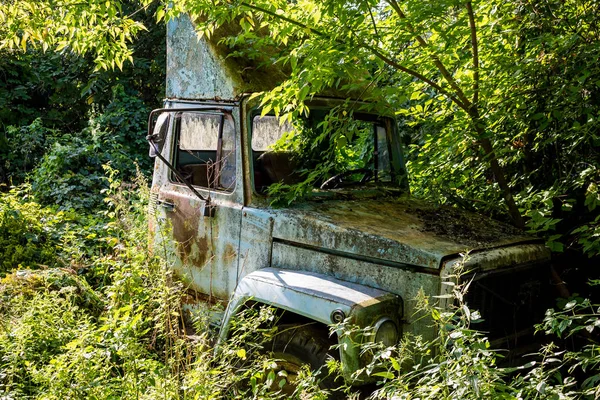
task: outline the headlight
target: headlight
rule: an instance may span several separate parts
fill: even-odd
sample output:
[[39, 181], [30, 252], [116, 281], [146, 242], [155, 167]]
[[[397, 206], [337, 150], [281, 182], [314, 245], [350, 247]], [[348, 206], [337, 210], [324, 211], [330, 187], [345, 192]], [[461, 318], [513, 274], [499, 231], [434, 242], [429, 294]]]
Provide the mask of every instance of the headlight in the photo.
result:
[[398, 340], [398, 329], [395, 323], [391, 319], [387, 318], [381, 318], [375, 325], [375, 341], [383, 343], [386, 346], [392, 346], [396, 344]]

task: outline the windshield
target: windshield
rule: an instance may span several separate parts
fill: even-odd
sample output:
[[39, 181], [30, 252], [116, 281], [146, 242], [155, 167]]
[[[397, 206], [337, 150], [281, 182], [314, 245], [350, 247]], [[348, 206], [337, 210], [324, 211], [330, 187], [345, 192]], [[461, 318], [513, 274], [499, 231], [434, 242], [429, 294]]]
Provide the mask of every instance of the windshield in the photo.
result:
[[255, 115], [252, 119], [251, 141], [254, 171], [254, 185], [257, 192], [266, 193], [273, 184], [292, 186], [297, 185], [309, 186], [312, 191], [358, 190], [367, 187], [399, 187], [392, 161], [391, 134], [391, 121], [373, 115], [343, 112], [331, 113], [329, 109], [312, 109], [309, 117], [281, 124], [277, 117], [270, 115]]

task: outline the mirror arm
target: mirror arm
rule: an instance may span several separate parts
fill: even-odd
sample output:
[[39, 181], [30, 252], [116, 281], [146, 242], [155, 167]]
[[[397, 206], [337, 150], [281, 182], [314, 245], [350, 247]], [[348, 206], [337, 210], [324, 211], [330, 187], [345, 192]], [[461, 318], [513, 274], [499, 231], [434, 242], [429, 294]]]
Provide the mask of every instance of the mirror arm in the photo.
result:
[[210, 203], [210, 196], [206, 198], [195, 189], [166, 159], [162, 155], [158, 147], [154, 141], [154, 135], [148, 135], [146, 138], [150, 145], [154, 148], [156, 155], [181, 181], [183, 183], [199, 198], [206, 203], [205, 207], [207, 208], [212, 207]]
[[193, 107], [191, 108], [166, 108], [156, 109], [151, 111], [148, 120], [148, 133], [146, 137], [147, 140], [154, 150], [158, 158], [165, 163], [168, 168], [200, 199], [205, 202], [204, 216], [213, 216], [214, 207], [212, 205], [210, 195], [206, 198], [196, 190], [162, 155], [159, 150], [157, 145], [154, 141], [156, 136], [153, 133], [153, 116], [162, 112], [180, 112], [191, 111], [198, 112], [215, 111], [231, 115], [231, 109], [227, 107]]

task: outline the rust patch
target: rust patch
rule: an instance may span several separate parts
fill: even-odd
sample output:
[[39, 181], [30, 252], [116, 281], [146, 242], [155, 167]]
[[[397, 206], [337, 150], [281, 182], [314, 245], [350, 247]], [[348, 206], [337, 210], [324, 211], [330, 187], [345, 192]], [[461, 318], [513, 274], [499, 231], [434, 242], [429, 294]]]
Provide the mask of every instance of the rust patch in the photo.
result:
[[235, 249], [231, 243], [227, 243], [226, 242], [225, 247], [223, 254], [223, 260], [227, 263], [235, 259], [237, 255], [237, 253]]
[[184, 264], [190, 264], [201, 267], [205, 265], [208, 255], [209, 245], [207, 239], [204, 235], [199, 235], [199, 218], [203, 218], [200, 214], [198, 208], [190, 205], [188, 200], [181, 200], [176, 203], [175, 212], [169, 213], [173, 232], [173, 236], [177, 243], [177, 250], [180, 258]]

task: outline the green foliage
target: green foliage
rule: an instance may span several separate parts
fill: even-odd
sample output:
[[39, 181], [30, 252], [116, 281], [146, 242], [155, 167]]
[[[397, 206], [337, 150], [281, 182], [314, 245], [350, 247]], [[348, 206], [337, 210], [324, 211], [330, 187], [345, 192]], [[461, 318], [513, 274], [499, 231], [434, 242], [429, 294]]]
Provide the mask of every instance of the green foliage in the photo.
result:
[[37, 390], [39, 382], [40, 368], [50, 364], [56, 355], [60, 354], [62, 348], [83, 335], [91, 328], [93, 323], [87, 313], [73, 304], [70, 294], [66, 298], [55, 292], [41, 292], [26, 300], [21, 296], [12, 299], [9, 314], [4, 313], [2, 320], [2, 333], [0, 333], [0, 369], [2, 376], [0, 383], [0, 389], [12, 397], [18, 397], [22, 398], [34, 394]]
[[122, 172], [124, 177], [134, 176], [138, 164], [146, 171], [150, 169], [150, 162], [146, 154], [145, 131], [145, 118], [146, 110], [140, 99], [126, 95], [122, 86], [115, 86], [113, 99], [104, 113], [90, 119], [89, 126], [77, 135], [62, 135], [49, 142], [48, 149], [31, 175], [32, 190], [40, 201], [45, 204], [55, 204], [61, 209], [94, 209], [102, 206], [104, 197], [102, 193], [108, 186], [104, 176], [103, 165], [108, 164]]
[[92, 53], [98, 68], [122, 69], [125, 61], [133, 62], [132, 52], [128, 46], [138, 32], [145, 28], [141, 23], [124, 14], [122, 1], [89, 1], [84, 4], [78, 1], [64, 0], [59, 2], [47, 1], [48, 2], [9, 1], [0, 5], [0, 49], [27, 51], [28, 45], [45, 50], [56, 47], [57, 52], [66, 49], [81, 54]]
[[[143, 290], [144, 277], [148, 276], [145, 266], [133, 249], [97, 258], [94, 269], [108, 265], [115, 269], [113, 283], [93, 293], [92, 297], [103, 301], [102, 313], [94, 321], [90, 320], [89, 307], [83, 310], [80, 305], [85, 295], [77, 289], [83, 285], [74, 276], [59, 288], [47, 278], [62, 274], [57, 269], [27, 277], [29, 290], [35, 290], [33, 297], [20, 289], [25, 285], [16, 278], [2, 281], [3, 285], [18, 286], [12, 292], [17, 294], [1, 319], [8, 322], [0, 334], [3, 350], [1, 368], [4, 378], [0, 380], [0, 385], [9, 396], [20, 397], [24, 395], [46, 398], [102, 398], [129, 397], [146, 389], [143, 383], [152, 382], [163, 395], [162, 387], [165, 368], [147, 346], [151, 338], [147, 335], [154, 311], [159, 315], [165, 308], [159, 307], [154, 296], [164, 294], [159, 291], [155, 293]], [[135, 230], [130, 236], [117, 239], [111, 236], [119, 232], [110, 223], [103, 239], [116, 245], [115, 240], [123, 245], [137, 236], [141, 230]], [[46, 285], [32, 285], [31, 281], [45, 280]], [[147, 314], [141, 312], [142, 306], [147, 304]], [[148, 379], [138, 381], [138, 376]]]
[[[311, 193], [323, 193], [324, 189], [355, 186], [364, 188], [368, 181], [375, 181], [373, 172], [376, 156], [374, 151], [375, 127], [374, 123], [354, 116], [359, 113], [360, 107], [353, 108], [350, 101], [329, 109], [312, 109], [307, 117], [293, 117], [291, 125], [293, 129], [285, 134], [275, 145], [273, 150], [292, 153], [297, 173], [302, 178], [299, 183], [285, 184], [281, 182], [270, 185], [267, 190], [273, 205], [289, 205], [294, 202], [310, 197]], [[391, 188], [400, 188], [399, 183], [404, 177], [404, 171], [400, 168], [395, 182], [391, 182], [390, 166], [379, 165], [377, 181]], [[324, 183], [335, 177], [340, 178], [331, 187]], [[267, 113], [268, 108], [262, 111]]]
[[[350, 170], [365, 167], [371, 155], [372, 149], [364, 145], [367, 138], [372, 137], [372, 133], [361, 126], [360, 121], [352, 119], [352, 112], [346, 105], [334, 108], [324, 115], [320, 115], [319, 111], [314, 111], [309, 118], [296, 118], [292, 119], [294, 130], [280, 140], [274, 150], [291, 152], [296, 155], [297, 170], [304, 178], [302, 182], [295, 184], [289, 184], [277, 183], [270, 186], [268, 192], [272, 199], [272, 204], [284, 204], [289, 205], [294, 202], [307, 197], [315, 187], [319, 187], [328, 177]], [[264, 108], [263, 114], [267, 113], [269, 108]]]
[[89, 215], [83, 215], [68, 211], [59, 211], [54, 207], [43, 207], [35, 201], [29, 188], [26, 186], [21, 188], [16, 188], [0, 196], [0, 275], [15, 268], [30, 268], [65, 267], [81, 265], [84, 259], [94, 254], [93, 248], [87, 247], [94, 242], [92, 238], [102, 231], [102, 225], [98, 219]]
[[[148, 27], [148, 31], [141, 33], [131, 48], [134, 64], [129, 63], [120, 70], [94, 70], [95, 64], [91, 58], [78, 55], [67, 49], [60, 51], [29, 48], [25, 51], [1, 51], [0, 64], [0, 126], [0, 183], [19, 185], [57, 141], [68, 145], [71, 136], [81, 137], [87, 142], [73, 145], [79, 147], [86, 146], [92, 139], [84, 138], [96, 131], [104, 131], [112, 133], [107, 147], [121, 146], [121, 153], [127, 154], [145, 170], [149, 170], [149, 160], [145, 155], [147, 147], [143, 140], [147, 111], [158, 105], [164, 96], [165, 36], [164, 29], [156, 24], [153, 15], [156, 5], [140, 10], [137, 2], [126, 2], [120, 5], [123, 12]], [[130, 161], [128, 166], [116, 165], [120, 170], [134, 172]]]
[[[171, 266], [149, 254], [146, 247], [148, 186], [141, 174], [128, 184], [123, 184], [117, 171], [107, 166], [105, 198], [109, 208], [101, 213], [102, 230], [94, 230], [89, 226], [44, 225], [43, 216], [57, 211], [33, 205], [31, 197], [24, 199], [16, 189], [0, 195], [4, 203], [10, 203], [10, 210], [17, 210], [33, 220], [38, 217], [52, 236], [68, 236], [82, 240], [80, 228], [87, 232], [87, 255], [82, 258], [76, 249], [64, 250], [63, 255], [72, 265], [79, 264], [76, 270], [53, 268], [37, 271], [19, 269], [0, 280], [0, 392], [3, 397], [53, 399], [76, 398], [203, 399], [240, 398], [284, 399], [290, 397], [281, 393], [278, 386], [286, 377], [278, 371], [277, 362], [268, 358], [262, 344], [275, 334], [275, 313], [269, 308], [248, 309], [233, 323], [231, 340], [222, 343], [215, 354], [213, 330], [208, 313], [198, 314], [194, 323], [199, 335], [188, 338], [180, 305], [187, 288], [173, 279]], [[312, 398], [305, 393], [318, 393], [318, 384], [309, 373], [296, 398]], [[4, 225], [19, 237], [16, 225]], [[64, 219], [67, 213], [58, 211], [58, 218]], [[37, 260], [31, 255], [26, 265]], [[37, 242], [29, 247], [41, 247]]]
[[44, 154], [47, 149], [47, 144], [56, 133], [56, 132], [43, 126], [41, 119], [37, 118], [30, 125], [18, 127], [12, 126], [8, 126], [6, 130], [6, 136], [0, 140], [0, 152], [4, 161], [0, 167], [0, 181], [15, 183], [23, 182], [27, 174]]
[[85, 280], [75, 274], [74, 270], [53, 268], [52, 269], [38, 270], [37, 271], [21, 269], [8, 275], [2, 279], [0, 286], [0, 297], [4, 301], [1, 303], [9, 308], [13, 298], [29, 299], [33, 296], [38, 295], [40, 291], [56, 292], [65, 298], [86, 311], [90, 316], [97, 316], [103, 310], [103, 304], [100, 298]]
[[[593, 2], [572, 2], [560, 3], [551, 1], [540, 4], [509, 2], [492, 6], [493, 14], [482, 13], [482, 21], [505, 29], [497, 32], [497, 40], [487, 43], [501, 46], [502, 50], [487, 53], [489, 60], [480, 55], [482, 62], [488, 62], [495, 75], [481, 84], [494, 85], [498, 97], [492, 97], [486, 118], [506, 170], [512, 178], [511, 186], [523, 214], [527, 217], [529, 230], [544, 237], [552, 250], [576, 249], [592, 256], [596, 254], [597, 243], [595, 215], [593, 208], [594, 189], [598, 181], [598, 127], [597, 111], [599, 70], [595, 59], [599, 50], [597, 30], [591, 28], [581, 35], [571, 28], [597, 20], [597, 4]], [[498, 216], [499, 194], [489, 188], [494, 178], [477, 166], [478, 153], [473, 141], [459, 136], [457, 130], [465, 127], [456, 117], [451, 118], [433, 112], [420, 116], [411, 113], [406, 130], [412, 134], [410, 173], [414, 193], [432, 200], [457, 204]], [[425, 98], [416, 102], [422, 105]]]
[[[541, 349], [539, 353], [540, 361], [536, 363], [534, 368], [525, 375], [516, 379], [517, 384], [521, 386], [524, 393], [532, 395], [556, 396], [562, 392], [567, 393], [576, 398], [598, 398], [600, 394], [600, 387], [598, 383], [600, 379], [600, 349], [597, 339], [600, 326], [600, 305], [592, 303], [589, 299], [574, 298], [564, 302], [563, 306], [558, 309], [547, 311], [544, 322], [536, 327], [538, 331], [543, 331], [549, 336], [554, 336], [571, 340], [572, 346], [561, 346], [559, 342], [552, 342]], [[591, 286], [597, 286], [600, 281], [591, 281]]]
[[[153, 23], [152, 8], [135, 14], [135, 18], [147, 25], [150, 30], [141, 34], [136, 42], [132, 46], [134, 65], [128, 63], [121, 71], [94, 71], [93, 60], [65, 51], [43, 51], [31, 49], [26, 52], [1, 52], [3, 56], [0, 60], [0, 72], [4, 78], [0, 80], [0, 118], [2, 131], [8, 126], [16, 126], [29, 125], [35, 118], [41, 118], [44, 125], [65, 132], [76, 132], [85, 127], [87, 120], [84, 116], [93, 108], [100, 112], [113, 98], [112, 88], [119, 84], [127, 88], [127, 94], [141, 98], [146, 105], [157, 106], [164, 96], [165, 58], [165, 35], [164, 28]], [[125, 4], [127, 11], [133, 12], [133, 5], [129, 3]]]
[[[458, 283], [457, 276], [453, 276], [443, 283], [449, 287], [449, 293], [437, 299], [429, 298], [422, 293], [418, 296], [419, 316], [430, 318], [438, 333], [438, 337], [426, 342], [420, 336], [405, 335], [401, 343], [395, 346], [388, 347], [369, 341], [373, 334], [372, 328], [360, 329], [343, 323], [333, 328], [362, 348], [362, 357], [372, 360], [366, 367], [356, 372], [356, 376], [367, 374], [380, 378], [379, 386], [369, 399], [479, 399], [483, 398], [506, 399], [585, 399], [598, 397], [598, 382], [600, 378], [600, 363], [597, 338], [600, 321], [598, 305], [584, 299], [576, 299], [566, 302], [560, 310], [548, 310], [544, 322], [536, 328], [545, 332], [547, 341], [535, 354], [531, 354], [517, 367], [501, 367], [504, 352], [491, 348], [484, 332], [477, 331], [477, 323], [486, 316], [470, 308], [464, 300], [471, 282]], [[438, 308], [438, 299], [453, 301], [453, 305], [449, 308]], [[569, 338], [575, 341], [573, 348], [569, 351], [560, 338]], [[559, 340], [550, 341], [555, 334]]]
[[[118, 150], [126, 156], [121, 160], [112, 160], [113, 166], [123, 174], [123, 178], [128, 179], [136, 174], [132, 162], [139, 166], [144, 171], [150, 171], [152, 161], [147, 154], [147, 148], [148, 144], [145, 138], [147, 134], [147, 116], [150, 111], [149, 107], [137, 96], [128, 94], [123, 85], [119, 84], [112, 87], [112, 99], [102, 112], [90, 121], [90, 124], [107, 133], [106, 144], [109, 152]], [[118, 158], [117, 154], [112, 158]]]
[[43, 158], [31, 177], [32, 189], [41, 202], [45, 204], [54, 204], [63, 209], [91, 209], [98, 206], [102, 203], [102, 196], [100, 191], [106, 187], [101, 169], [103, 163], [108, 162], [104, 147], [107, 136], [101, 133], [96, 133], [90, 138], [71, 137], [62, 143], [58, 142], [54, 144]]
[[0, 80], [0, 130], [4, 131], [9, 125], [18, 127], [28, 125], [38, 118], [42, 118], [42, 125], [70, 132], [80, 130], [86, 122], [82, 117], [90, 106], [84, 101], [72, 101], [80, 98], [81, 84], [89, 79], [89, 68], [86, 60], [67, 53], [45, 52], [31, 50], [25, 53], [18, 54], [3, 52], [0, 61], [0, 72], [4, 78]]

